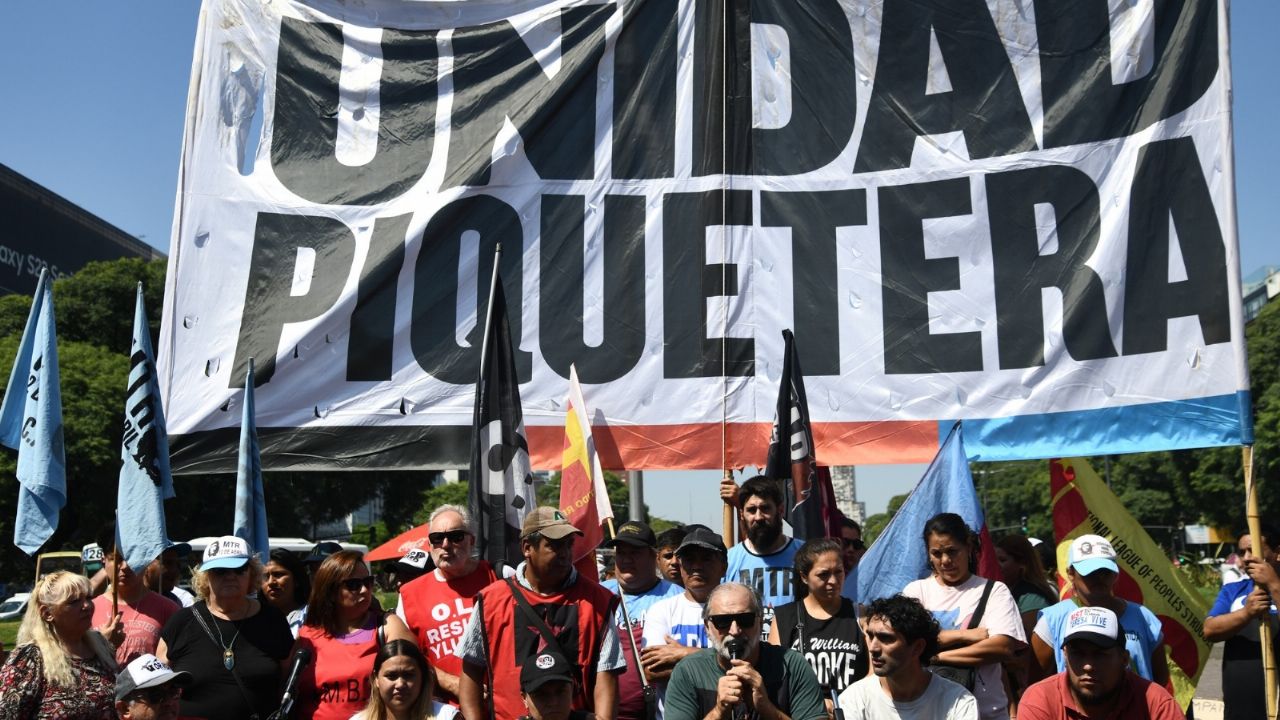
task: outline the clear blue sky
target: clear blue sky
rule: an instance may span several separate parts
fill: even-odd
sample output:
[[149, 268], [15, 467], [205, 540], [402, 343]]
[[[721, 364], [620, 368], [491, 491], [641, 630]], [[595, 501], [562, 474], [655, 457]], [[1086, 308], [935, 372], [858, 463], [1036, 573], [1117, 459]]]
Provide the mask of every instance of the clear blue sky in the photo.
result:
[[[193, 0], [137, 0], [125, 3], [78, 0], [11, 1], [0, 3], [0, 88], [5, 99], [0, 114], [0, 161], [161, 250], [168, 248], [198, 6]], [[1280, 263], [1280, 248], [1270, 213], [1276, 208], [1280, 143], [1266, 138], [1280, 116], [1280, 70], [1277, 66], [1274, 33], [1280, 26], [1280, 3], [1273, 0], [1238, 0], [1232, 4], [1232, 58], [1234, 77], [1236, 162], [1241, 262], [1245, 274], [1263, 265]], [[648, 473], [646, 498], [655, 514], [718, 525], [719, 509], [713, 490], [716, 473]], [[870, 512], [882, 511], [890, 496], [906, 491], [918, 478], [922, 465], [860, 469], [859, 490]]]

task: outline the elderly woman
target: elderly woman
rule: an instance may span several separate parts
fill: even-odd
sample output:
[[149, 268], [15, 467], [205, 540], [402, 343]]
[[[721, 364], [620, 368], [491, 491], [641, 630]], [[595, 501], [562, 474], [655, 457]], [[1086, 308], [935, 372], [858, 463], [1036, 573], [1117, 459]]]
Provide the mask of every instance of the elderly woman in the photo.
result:
[[1005, 691], [1002, 663], [1011, 660], [1026, 647], [1026, 637], [1017, 606], [1007, 586], [1001, 582], [976, 575], [979, 538], [958, 514], [941, 513], [928, 520], [922, 534], [932, 576], [909, 583], [902, 594], [917, 599], [938, 621], [941, 627], [938, 655], [928, 661], [932, 664], [974, 670], [969, 688], [978, 703], [979, 717], [985, 720], [1010, 717], [1010, 699]]
[[16, 647], [0, 671], [0, 720], [56, 719], [63, 720], [103, 720], [114, 717], [115, 648], [91, 628], [93, 613], [90, 583], [84, 576], [60, 570], [38, 579], [19, 630]]
[[184, 690], [181, 700], [181, 716], [214, 720], [240, 720], [266, 717], [277, 709], [281, 698], [281, 674], [293, 640], [284, 616], [277, 609], [248, 595], [261, 587], [263, 568], [242, 539], [225, 535], [208, 544], [192, 584], [200, 601], [176, 613], [164, 627], [156, 655], [177, 671], [186, 671], [192, 675], [192, 684]]
[[321, 563], [314, 576], [307, 617], [299, 633], [296, 645], [310, 650], [315, 661], [304, 670], [299, 683], [299, 717], [317, 720], [347, 720], [365, 707], [370, 698], [370, 681], [379, 644], [400, 638], [416, 645], [414, 636], [397, 616], [384, 614], [376, 605], [372, 592], [374, 579], [360, 552], [343, 550], [332, 554]]

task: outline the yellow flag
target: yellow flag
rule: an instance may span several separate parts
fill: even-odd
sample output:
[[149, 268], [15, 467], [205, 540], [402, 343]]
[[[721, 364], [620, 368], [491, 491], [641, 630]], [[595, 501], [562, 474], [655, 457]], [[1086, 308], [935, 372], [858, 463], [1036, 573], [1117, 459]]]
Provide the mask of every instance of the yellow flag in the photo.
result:
[[1072, 539], [1082, 535], [1095, 534], [1110, 540], [1117, 554], [1116, 560], [1121, 572], [1115, 587], [1117, 596], [1144, 605], [1161, 620], [1174, 695], [1185, 710], [1190, 704], [1201, 672], [1209, 656], [1210, 646], [1202, 638], [1202, 624], [1209, 608], [1204, 599], [1171, 564], [1165, 553], [1130, 514], [1084, 459], [1064, 459], [1050, 461], [1052, 506], [1060, 585], [1066, 587], [1067, 557]]

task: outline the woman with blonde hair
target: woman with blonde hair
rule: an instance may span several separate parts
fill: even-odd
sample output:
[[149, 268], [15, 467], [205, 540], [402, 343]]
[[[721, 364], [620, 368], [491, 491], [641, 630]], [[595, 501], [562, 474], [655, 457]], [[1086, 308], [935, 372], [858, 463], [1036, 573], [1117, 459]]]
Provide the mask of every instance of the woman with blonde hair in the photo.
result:
[[164, 626], [156, 655], [175, 671], [187, 671], [193, 678], [180, 699], [180, 716], [210, 720], [242, 720], [267, 717], [280, 706], [282, 670], [293, 641], [285, 616], [276, 608], [249, 595], [261, 587], [263, 567], [242, 538], [224, 535], [207, 545], [192, 583], [200, 601], [177, 612]]
[[114, 717], [115, 648], [92, 628], [93, 609], [89, 579], [66, 571], [58, 571], [38, 579], [18, 632], [17, 646], [0, 670], [0, 720], [52, 719], [67, 720], [103, 720]]
[[371, 696], [367, 707], [353, 716], [350, 720], [451, 720], [457, 716], [457, 708], [433, 699], [434, 690], [433, 673], [421, 651], [412, 642], [404, 640], [391, 640], [380, 647], [374, 659]]
[[[366, 705], [371, 696], [369, 680], [380, 646], [391, 640], [402, 639], [416, 645], [413, 635], [396, 615], [384, 615], [373, 597], [374, 580], [360, 552], [345, 550], [329, 555], [315, 572], [306, 620], [299, 631], [296, 647], [310, 650], [314, 661], [303, 670], [298, 687], [299, 717], [315, 720], [346, 720]], [[344, 688], [343, 692], [335, 692], [332, 688]]]

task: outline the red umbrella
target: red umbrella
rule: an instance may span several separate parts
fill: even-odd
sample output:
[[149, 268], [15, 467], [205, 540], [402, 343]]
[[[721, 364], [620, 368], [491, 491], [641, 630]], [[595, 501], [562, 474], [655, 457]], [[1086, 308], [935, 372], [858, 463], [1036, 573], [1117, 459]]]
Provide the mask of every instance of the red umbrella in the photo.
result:
[[405, 532], [372, 550], [364, 556], [367, 561], [397, 560], [401, 558], [411, 550], [419, 548], [429, 550], [428, 531], [428, 524], [423, 524]]

